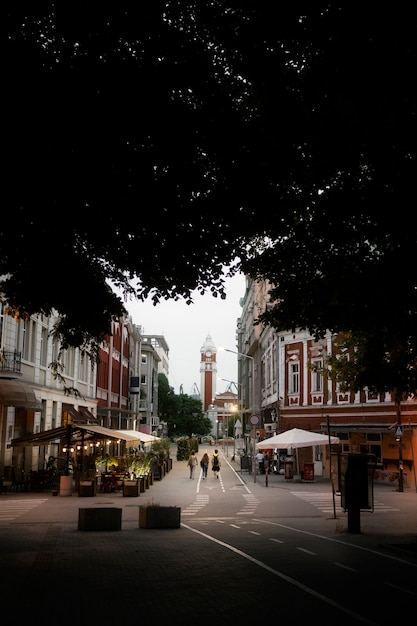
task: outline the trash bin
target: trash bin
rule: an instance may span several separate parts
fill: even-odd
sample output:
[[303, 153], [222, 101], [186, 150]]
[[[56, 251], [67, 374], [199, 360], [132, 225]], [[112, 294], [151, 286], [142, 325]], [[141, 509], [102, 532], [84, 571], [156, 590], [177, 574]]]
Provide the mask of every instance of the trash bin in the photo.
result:
[[293, 461], [285, 461], [284, 466], [284, 475], [285, 479], [293, 479]]
[[304, 463], [304, 481], [314, 481], [314, 463]]

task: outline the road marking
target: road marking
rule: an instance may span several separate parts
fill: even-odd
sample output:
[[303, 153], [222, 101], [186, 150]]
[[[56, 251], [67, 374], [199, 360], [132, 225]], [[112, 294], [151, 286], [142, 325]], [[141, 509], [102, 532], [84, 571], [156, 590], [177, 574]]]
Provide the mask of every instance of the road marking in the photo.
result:
[[302, 552], [310, 555], [315, 556], [318, 554], [307, 549], [301, 547], [297, 547], [296, 549]]
[[354, 568], [348, 566], [338, 562], [334, 562], [334, 566], [335, 565], [341, 568], [348, 570], [348, 571], [357, 572], [358, 570]]
[[415, 596], [417, 595], [414, 591], [409, 590], [396, 584], [388, 582], [385, 582], [384, 584], [396, 590], [410, 595]]
[[245, 504], [240, 511], [237, 512], [237, 515], [250, 515], [254, 514], [259, 504], [259, 501], [256, 497], [249, 493], [250, 494], [242, 494], [243, 498], [246, 500]]
[[181, 526], [231, 551], [235, 554], [249, 561], [279, 578], [294, 586], [308, 594], [325, 603], [350, 616], [352, 619], [370, 626], [376, 626], [375, 622], [373, 622], [358, 614], [328, 597], [320, 593], [280, 571], [276, 570], [265, 563], [255, 558], [232, 545], [224, 542], [208, 534], [184, 524], [181, 524]]
[[342, 540], [329, 537], [283, 524], [263, 519], [256, 519], [255, 517], [254, 522], [273, 526], [290, 530], [296, 533], [304, 534], [310, 536], [319, 538], [325, 541], [348, 546], [351, 548], [371, 553], [394, 561], [403, 563], [411, 567], [417, 568], [417, 564], [397, 556], [385, 553], [374, 549], [348, 542]]
[[40, 499], [35, 499], [13, 500], [5, 500], [1, 502], [0, 517], [0, 521], [10, 521], [46, 502], [47, 502], [48, 498]]
[[209, 496], [205, 494], [197, 495], [197, 500], [181, 511], [181, 515], [189, 516], [194, 515], [205, 506], [209, 503]]
[[[298, 491], [289, 493], [304, 501], [308, 502], [325, 513], [333, 513], [333, 497], [331, 493], [327, 492], [320, 492], [312, 493], [308, 491]], [[389, 506], [378, 501], [374, 501], [374, 512], [380, 512], [382, 513], [390, 511], [399, 511], [400, 509]], [[335, 509], [337, 513], [345, 513], [345, 509], [341, 506], [340, 501], [335, 501]]]

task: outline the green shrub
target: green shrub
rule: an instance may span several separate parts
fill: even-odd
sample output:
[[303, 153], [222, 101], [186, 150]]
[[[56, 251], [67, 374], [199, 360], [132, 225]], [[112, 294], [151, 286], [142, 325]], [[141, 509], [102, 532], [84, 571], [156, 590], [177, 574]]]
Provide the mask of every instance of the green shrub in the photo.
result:
[[188, 460], [188, 459], [192, 452], [198, 453], [198, 438], [183, 438], [177, 440], [177, 460]]

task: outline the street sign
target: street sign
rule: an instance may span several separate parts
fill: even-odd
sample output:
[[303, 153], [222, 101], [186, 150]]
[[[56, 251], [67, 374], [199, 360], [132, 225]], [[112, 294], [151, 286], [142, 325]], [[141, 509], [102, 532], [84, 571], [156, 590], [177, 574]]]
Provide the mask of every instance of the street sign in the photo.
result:
[[397, 424], [395, 428], [395, 436], [396, 440], [398, 440], [402, 438], [403, 434], [403, 426]]
[[259, 421], [259, 417], [256, 415], [251, 415], [249, 419], [250, 423], [254, 426], [258, 425]]

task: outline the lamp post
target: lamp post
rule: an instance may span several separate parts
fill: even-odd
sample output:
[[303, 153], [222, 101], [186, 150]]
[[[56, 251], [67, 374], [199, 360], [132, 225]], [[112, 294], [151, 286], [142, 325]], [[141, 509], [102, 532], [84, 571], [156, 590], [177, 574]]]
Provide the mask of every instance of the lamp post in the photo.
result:
[[229, 413], [226, 413], [226, 435], [224, 439], [224, 440], [226, 444], [226, 455], [228, 458], [229, 454], [228, 435], [229, 423]]
[[[236, 419], [234, 419], [233, 426], [233, 460], [235, 460], [236, 452]], [[235, 405], [234, 404], [231, 408], [232, 413], [234, 413], [238, 412], [238, 407]]]
[[255, 362], [254, 357], [237, 351], [232, 350], [222, 347], [218, 348], [227, 352], [232, 353], [244, 358], [250, 359], [252, 363], [252, 413], [250, 420], [250, 422], [253, 428], [253, 444], [252, 463], [254, 479], [254, 483], [256, 483], [256, 473], [255, 450], [256, 432], [256, 428], [257, 420], [255, 424], [255, 379], [254, 364]]

